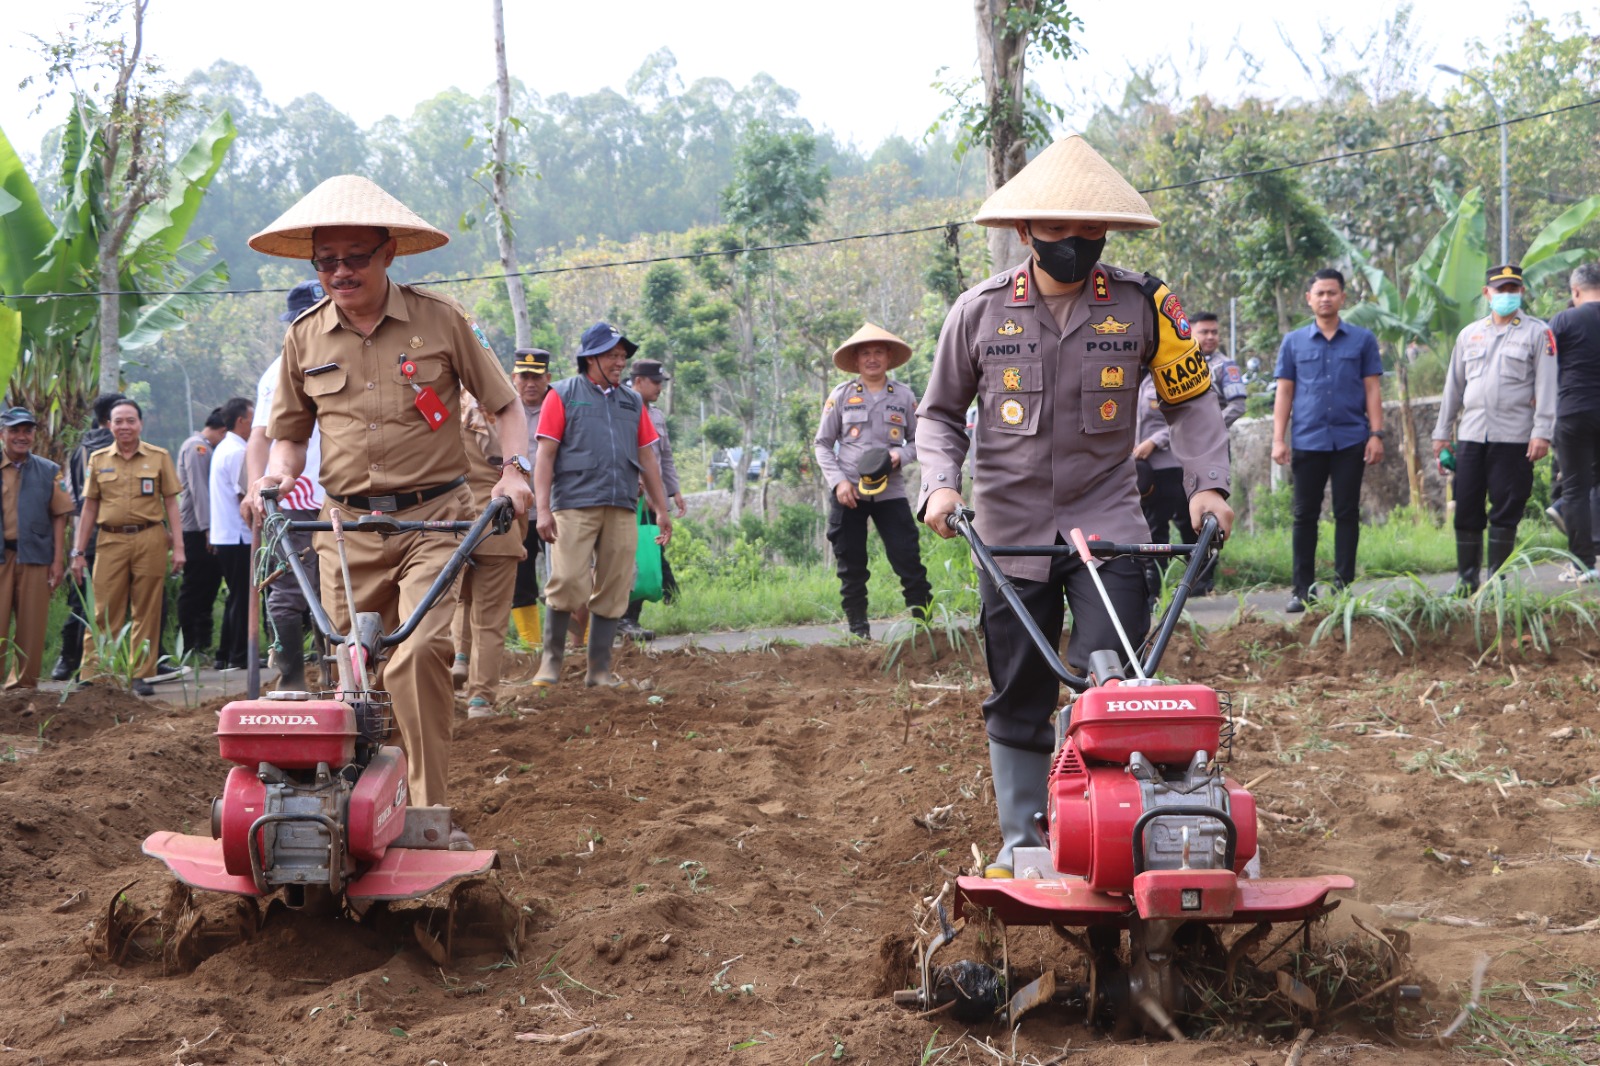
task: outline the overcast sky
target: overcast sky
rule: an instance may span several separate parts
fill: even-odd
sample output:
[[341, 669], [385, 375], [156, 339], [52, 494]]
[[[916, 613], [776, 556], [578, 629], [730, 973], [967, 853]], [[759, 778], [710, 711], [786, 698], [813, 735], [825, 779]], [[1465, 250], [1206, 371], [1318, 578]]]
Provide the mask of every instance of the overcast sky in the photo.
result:
[[[674, 51], [684, 80], [716, 75], [739, 85], [761, 71], [800, 94], [799, 111], [815, 125], [869, 150], [890, 134], [919, 137], [944, 104], [931, 84], [943, 66], [959, 77], [976, 73], [972, 0], [810, 0], [795, 4], [684, 0], [610, 0], [586, 3], [504, 0], [511, 73], [541, 95], [586, 93], [607, 85], [619, 89], [647, 55], [664, 46]], [[313, 90], [365, 126], [386, 115], [408, 116], [416, 103], [452, 86], [474, 94], [488, 90], [494, 77], [490, 0], [349, 0], [341, 4], [305, 0], [152, 0], [145, 44], [175, 78], [224, 58], [252, 69], [270, 99], [280, 104]], [[1311, 53], [1320, 45], [1319, 22], [1339, 28], [1349, 46], [1359, 46], [1393, 14], [1394, 0], [1344, 0], [1340, 4], [1142, 0], [1136, 3], [1100, 1], [1072, 5], [1083, 14], [1085, 58], [1039, 74], [1042, 85], [1054, 99], [1070, 102], [1068, 125], [1077, 126], [1098, 99], [1118, 94], [1131, 65], [1160, 60], [1183, 98], [1204, 92], [1227, 102], [1246, 92], [1272, 97], [1313, 95], [1315, 88], [1283, 40]], [[1457, 80], [1431, 70], [1431, 62], [1465, 65], [1470, 42], [1501, 34], [1512, 6], [1503, 0], [1418, 0], [1414, 18], [1430, 50], [1425, 82], [1436, 95]], [[11, 84], [43, 66], [26, 34], [52, 37], [86, 8], [82, 0], [7, 0], [0, 69]], [[60, 103], [31, 119], [36, 91], [13, 92], [0, 92], [0, 126], [24, 154], [36, 154], [42, 131], [59, 121]], [[1555, 18], [1580, 9], [1591, 26], [1600, 23], [1600, 7], [1571, 0], [1530, 0], [1536, 14]], [[1241, 48], [1262, 65], [1248, 85]]]

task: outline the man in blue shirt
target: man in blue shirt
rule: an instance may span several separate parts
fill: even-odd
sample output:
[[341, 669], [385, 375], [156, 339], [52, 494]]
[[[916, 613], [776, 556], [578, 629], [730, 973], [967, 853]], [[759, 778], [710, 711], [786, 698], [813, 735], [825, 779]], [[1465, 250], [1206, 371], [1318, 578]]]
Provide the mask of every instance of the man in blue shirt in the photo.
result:
[[1315, 322], [1284, 336], [1274, 373], [1277, 383], [1274, 411], [1273, 462], [1291, 465], [1293, 487], [1292, 592], [1286, 611], [1303, 612], [1314, 577], [1319, 518], [1324, 492], [1331, 479], [1335, 531], [1335, 574], [1340, 587], [1353, 581], [1359, 536], [1359, 496], [1364, 467], [1383, 459], [1383, 415], [1380, 391], [1382, 367], [1376, 337], [1368, 330], [1342, 322], [1340, 315], [1345, 299], [1345, 280], [1339, 270], [1326, 269], [1316, 272], [1306, 294]]

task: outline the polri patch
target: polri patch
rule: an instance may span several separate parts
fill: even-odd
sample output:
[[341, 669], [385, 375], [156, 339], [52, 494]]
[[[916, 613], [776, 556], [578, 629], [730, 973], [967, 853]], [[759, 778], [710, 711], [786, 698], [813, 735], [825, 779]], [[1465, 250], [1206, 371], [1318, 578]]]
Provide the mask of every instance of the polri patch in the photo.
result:
[[1023, 423], [1026, 413], [1024, 406], [1018, 399], [1007, 399], [1001, 405], [999, 410], [1001, 421], [1008, 426], [1017, 426]]
[[1004, 336], [1016, 336], [1021, 335], [1024, 331], [1022, 327], [1016, 323], [1014, 319], [1007, 318], [1002, 325], [997, 328], [997, 334]]
[[1093, 331], [1098, 335], [1127, 334], [1132, 324], [1118, 321], [1110, 313], [1101, 322], [1090, 324]]

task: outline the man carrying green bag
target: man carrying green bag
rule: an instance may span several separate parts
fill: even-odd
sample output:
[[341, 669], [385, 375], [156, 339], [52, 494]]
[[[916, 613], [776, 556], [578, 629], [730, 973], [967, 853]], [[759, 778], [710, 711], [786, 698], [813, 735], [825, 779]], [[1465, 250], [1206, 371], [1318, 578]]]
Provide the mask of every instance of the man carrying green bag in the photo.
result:
[[660, 535], [660, 527], [651, 521], [652, 516], [641, 501], [638, 510], [638, 538], [635, 575], [629, 607], [634, 622], [633, 633], [628, 628], [629, 615], [623, 618], [622, 634], [644, 640], [654, 639], [653, 631], [637, 629], [637, 608], [645, 601], [662, 601], [663, 594], [664, 553], [656, 538]]
[[[647, 359], [634, 362], [627, 376], [631, 387], [645, 400], [648, 415], [658, 434], [657, 450], [664, 493], [676, 508], [676, 517], [684, 517], [687, 511], [673, 457], [667, 422], [658, 401], [670, 376], [660, 361]], [[644, 595], [636, 587], [618, 630], [625, 637], [643, 641], [653, 640], [655, 633], [640, 626], [640, 613], [645, 599], [672, 604], [678, 588], [664, 551], [655, 546], [646, 546], [646, 535], [641, 532], [640, 551], [640, 567], [644, 567], [646, 554], [659, 564], [660, 577], [659, 590], [655, 595]], [[655, 514], [648, 509], [642, 509], [640, 523], [643, 527], [654, 528]]]
[[579, 373], [554, 385], [541, 406], [534, 477], [538, 534], [551, 547], [543, 660], [533, 684], [550, 687], [560, 682], [568, 626], [573, 612], [587, 605], [591, 616], [585, 685], [614, 687], [624, 683], [611, 670], [613, 643], [630, 596], [638, 541], [637, 509], [640, 481], [661, 525], [655, 540], [664, 545], [672, 536], [656, 450], [657, 433], [637, 392], [622, 383], [623, 366], [638, 346], [603, 321], [584, 331], [577, 359]]

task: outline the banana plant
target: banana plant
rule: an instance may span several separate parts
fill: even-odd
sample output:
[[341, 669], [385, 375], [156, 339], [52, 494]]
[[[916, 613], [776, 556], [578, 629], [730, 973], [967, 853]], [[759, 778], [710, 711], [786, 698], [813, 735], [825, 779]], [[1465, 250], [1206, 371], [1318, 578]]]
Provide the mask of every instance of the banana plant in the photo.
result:
[[[0, 129], [0, 392], [33, 409], [55, 437], [65, 425], [77, 425], [98, 388], [97, 252], [105, 217], [97, 155], [102, 145], [93, 129], [93, 113], [74, 107], [62, 131], [58, 174], [63, 196], [54, 217], [45, 208], [18, 154]], [[209, 242], [187, 238], [203, 197], [237, 134], [230, 115], [224, 111], [210, 123], [171, 168], [166, 193], [140, 212], [120, 251], [118, 332], [121, 348], [132, 351], [154, 344], [166, 333], [184, 327], [183, 312], [201, 291], [216, 288], [227, 280], [226, 265], [214, 259]]]

